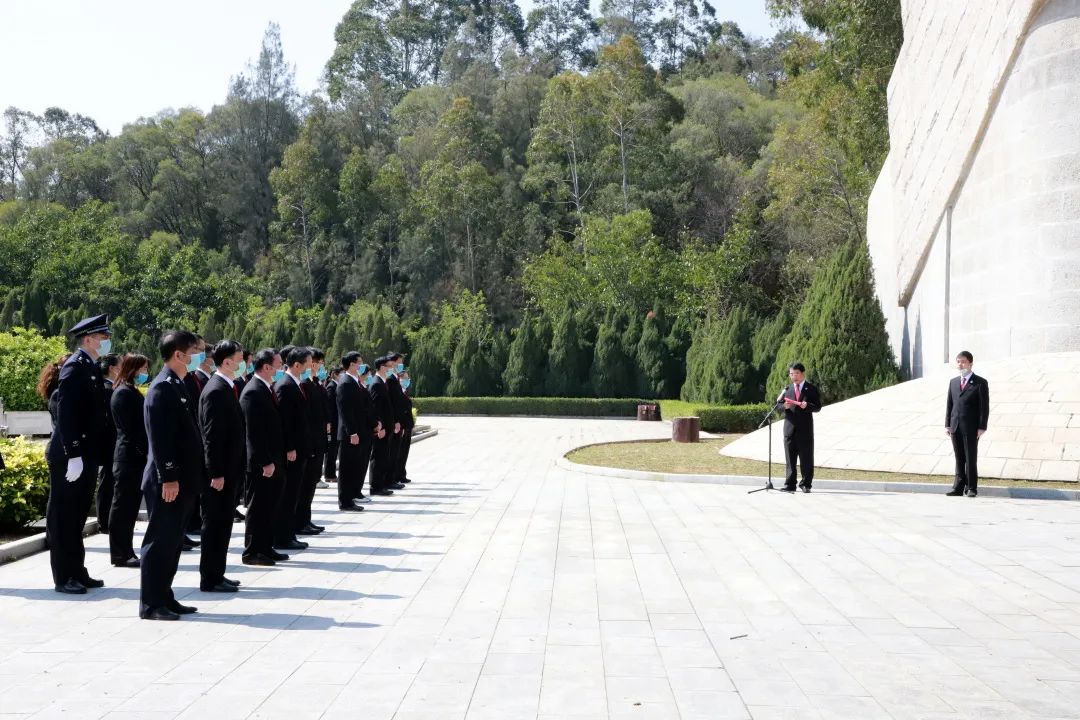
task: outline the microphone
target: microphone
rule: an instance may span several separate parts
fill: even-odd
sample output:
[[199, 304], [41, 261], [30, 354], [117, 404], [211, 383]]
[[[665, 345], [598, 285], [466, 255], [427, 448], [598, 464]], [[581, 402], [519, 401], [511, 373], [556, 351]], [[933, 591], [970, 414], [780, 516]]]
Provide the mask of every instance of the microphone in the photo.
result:
[[774, 404], [775, 405], [779, 405], [782, 401], [786, 393], [791, 386], [787, 384], [778, 396]]

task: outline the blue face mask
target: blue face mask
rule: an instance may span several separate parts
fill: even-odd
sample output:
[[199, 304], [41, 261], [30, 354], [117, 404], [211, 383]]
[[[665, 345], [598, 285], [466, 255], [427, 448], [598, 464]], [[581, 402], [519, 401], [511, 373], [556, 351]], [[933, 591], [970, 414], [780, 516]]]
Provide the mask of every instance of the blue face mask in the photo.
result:
[[364, 378], [364, 382], [365, 386], [369, 387], [373, 384], [374, 380], [374, 376], [366, 376], [368, 377]]
[[281, 380], [285, 374], [283, 369], [279, 369], [274, 372], [273, 378], [272, 378], [274, 382]]
[[246, 371], [246, 363], [242, 360], [237, 368], [234, 372], [234, 379], [238, 379], [242, 378]]
[[396, 375], [397, 374], [404, 372], [405, 368], [404, 364], [402, 363], [398, 363], [395, 367], [394, 371]]
[[402, 389], [407, 389], [410, 387], [411, 383], [411, 379], [402, 379], [401, 381], [401, 385]]
[[317, 374], [318, 380], [325, 381], [328, 376], [328, 373], [324, 365], [320, 367]]
[[104, 338], [100, 343], [97, 352], [99, 357], [106, 355], [111, 351], [112, 345], [110, 338]]
[[148, 373], [142, 372], [137, 375], [135, 379], [135, 383], [137, 386], [146, 384], [149, 378]]
[[366, 364], [361, 364], [359, 367], [358, 372], [358, 376], [363, 376], [368, 370], [368, 365]]
[[312, 375], [311, 369], [309, 368], [303, 371], [301, 375], [301, 380], [307, 381], [311, 379]]
[[185, 369], [189, 372], [193, 372], [199, 367], [200, 363], [199, 354], [197, 353], [191, 357]]
[[196, 355], [197, 360], [196, 362], [196, 366], [201, 365], [206, 359], [206, 352], [201, 352]]
[[247, 365], [246, 369], [246, 373], [251, 376], [254, 372], [254, 368], [252, 363], [251, 365]]

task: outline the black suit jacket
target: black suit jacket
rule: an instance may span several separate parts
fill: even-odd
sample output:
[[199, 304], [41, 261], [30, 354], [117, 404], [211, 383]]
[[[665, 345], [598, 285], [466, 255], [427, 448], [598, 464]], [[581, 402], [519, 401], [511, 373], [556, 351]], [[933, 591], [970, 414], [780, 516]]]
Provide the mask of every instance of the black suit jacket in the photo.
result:
[[56, 404], [54, 435], [50, 443], [53, 453], [62, 448], [66, 458], [84, 457], [85, 462], [101, 465], [112, 462], [112, 449], [109, 445], [108, 428], [109, 422], [102, 378], [98, 366], [85, 351], [79, 349], [66, 361], [59, 374], [59, 384], [55, 392]]
[[962, 392], [960, 377], [955, 377], [950, 381], [946, 413], [946, 426], [953, 432], [974, 433], [978, 430], [987, 430], [989, 410], [989, 393], [987, 380], [972, 373]]
[[141, 393], [132, 386], [122, 383], [113, 390], [110, 406], [117, 433], [117, 438], [114, 455], [114, 463], [118, 465], [132, 465], [141, 466], [145, 464], [148, 452], [148, 441], [143, 417], [145, 401]]
[[350, 376], [343, 376], [336, 391], [336, 398], [338, 414], [337, 438], [344, 443], [354, 434], [358, 435], [362, 441], [371, 440], [374, 435], [378, 420], [375, 413], [375, 407], [371, 394]]
[[384, 429], [388, 432], [388, 437], [393, 434], [394, 425], [397, 420], [388, 384], [376, 374], [374, 381], [369, 389], [373, 404], [374, 413], [377, 419], [382, 422]]
[[241, 392], [240, 403], [244, 421], [247, 466], [249, 470], [258, 470], [267, 465], [273, 464], [279, 468], [283, 465], [285, 451], [282, 434], [282, 424], [273, 391], [259, 378], [253, 378]]
[[303, 382], [303, 389], [306, 393], [306, 407], [309, 425], [310, 446], [313, 453], [325, 453], [328, 446], [328, 435], [327, 426], [330, 422], [327, 406], [327, 396], [324, 388], [316, 382], [310, 380]]
[[286, 453], [296, 451], [298, 458], [308, 458], [314, 454], [310, 438], [310, 430], [305, 393], [291, 376], [287, 375], [275, 384], [274, 393], [278, 403], [278, 410], [281, 420], [284, 448]]
[[807, 408], [795, 407], [784, 407], [783, 398], [788, 397], [795, 401], [795, 387], [794, 383], [787, 386], [781, 396], [779, 406], [783, 408], [785, 417], [784, 426], [784, 437], [790, 437], [795, 436], [813, 439], [813, 414], [821, 409], [820, 395], [816, 387], [807, 381], [804, 381], [800, 394], [799, 401], [806, 400]]
[[400, 381], [396, 375], [388, 377], [387, 382], [387, 386], [393, 407], [394, 411], [395, 421], [401, 424], [402, 427], [408, 429], [412, 427], [411, 402], [406, 396], [400, 385]]
[[156, 490], [165, 482], [180, 482], [180, 493], [197, 492], [204, 475], [202, 440], [194, 414], [188, 408], [195, 403], [189, 396], [182, 380], [170, 368], [164, 367], [148, 389], [144, 407], [144, 422], [148, 439], [149, 451], [142, 487]]
[[327, 412], [331, 426], [330, 437], [331, 441], [337, 438], [338, 422], [338, 411], [336, 399], [336, 395], [338, 384], [338, 380], [329, 380], [324, 388], [326, 399], [326, 404]]
[[224, 378], [215, 374], [205, 386], [199, 400], [199, 421], [201, 425], [206, 467], [209, 478], [225, 477], [227, 486], [242, 479], [244, 471], [244, 446], [246, 442], [242, 409], [234, 389]]

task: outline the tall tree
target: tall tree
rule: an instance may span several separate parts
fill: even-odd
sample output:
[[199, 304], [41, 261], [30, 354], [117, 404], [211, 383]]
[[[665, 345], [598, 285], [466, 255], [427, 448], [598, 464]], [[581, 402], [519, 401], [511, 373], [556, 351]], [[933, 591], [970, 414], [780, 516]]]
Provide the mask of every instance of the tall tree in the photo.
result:
[[532, 53], [547, 65], [552, 75], [557, 75], [565, 70], [582, 70], [595, 65], [596, 57], [592, 44], [599, 31], [599, 26], [590, 13], [588, 0], [542, 0], [534, 5], [527, 18], [527, 33]]

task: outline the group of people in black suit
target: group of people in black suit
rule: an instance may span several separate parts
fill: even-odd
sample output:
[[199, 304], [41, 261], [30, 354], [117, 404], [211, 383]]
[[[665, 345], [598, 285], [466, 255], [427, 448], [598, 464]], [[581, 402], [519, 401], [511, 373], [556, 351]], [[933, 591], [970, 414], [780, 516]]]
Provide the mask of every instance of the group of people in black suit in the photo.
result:
[[[141, 569], [140, 617], [170, 621], [197, 610], [179, 603], [171, 590], [181, 551], [201, 544], [200, 589], [205, 592], [236, 593], [241, 583], [226, 577], [226, 558], [235, 518], [245, 521], [244, 564], [269, 567], [290, 558], [285, 552], [309, 547], [299, 536], [314, 536], [326, 529], [313, 521], [312, 504], [323, 475], [337, 482], [339, 509], [359, 513], [371, 499], [361, 491], [367, 475], [370, 495], [387, 496], [411, 482], [406, 472], [413, 420], [408, 378], [400, 352], [381, 356], [369, 367], [358, 352], [347, 353], [332, 371], [326, 368], [324, 352], [308, 347], [267, 348], [251, 354], [231, 339], [209, 346], [193, 332], [167, 331], [159, 347], [163, 367], [144, 394], [137, 388], [149, 380], [150, 359], [134, 353], [109, 363], [111, 341], [107, 316], [97, 316], [72, 327], [79, 346], [74, 353], [43, 371], [39, 391], [48, 397], [55, 430], [47, 452], [50, 474], [47, 532], [56, 592], [78, 595], [105, 584], [87, 573], [82, 532], [98, 480], [111, 491], [105, 501], [99, 488], [99, 521], [108, 535], [113, 565]], [[134, 528], [141, 502], [146, 503], [149, 519], [139, 558], [133, 548]], [[197, 526], [200, 542], [186, 535]]]

